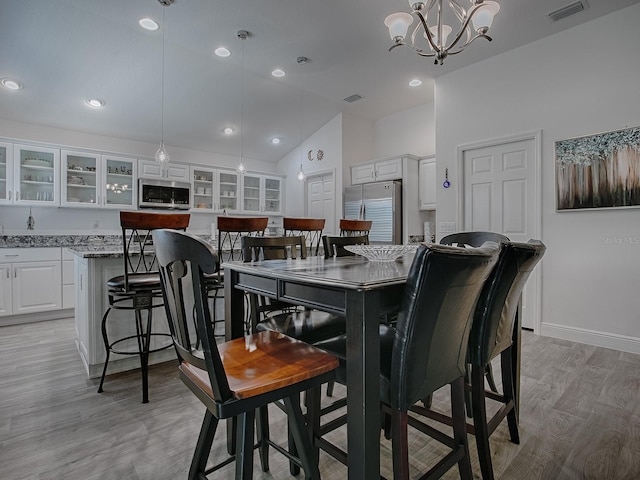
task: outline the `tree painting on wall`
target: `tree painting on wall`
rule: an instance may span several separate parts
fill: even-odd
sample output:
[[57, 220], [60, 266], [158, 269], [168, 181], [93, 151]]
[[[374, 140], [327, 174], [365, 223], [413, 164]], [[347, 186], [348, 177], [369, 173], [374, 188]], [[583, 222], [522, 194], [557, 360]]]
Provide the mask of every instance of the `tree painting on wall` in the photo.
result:
[[640, 206], [640, 127], [615, 131], [559, 141], [555, 143], [556, 189], [557, 211], [585, 209], [631, 207]]

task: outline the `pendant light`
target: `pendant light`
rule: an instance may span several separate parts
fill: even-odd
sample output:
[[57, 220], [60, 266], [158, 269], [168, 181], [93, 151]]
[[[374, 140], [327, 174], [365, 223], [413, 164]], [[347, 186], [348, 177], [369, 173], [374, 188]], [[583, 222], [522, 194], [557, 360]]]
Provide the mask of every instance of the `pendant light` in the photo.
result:
[[240, 162], [236, 170], [241, 174], [243, 174], [247, 171], [245, 163], [244, 165], [243, 150], [243, 127], [244, 105], [244, 42], [248, 37], [250, 33], [245, 30], [241, 30], [237, 32], [238, 38], [242, 40], [241, 57], [241, 100], [240, 123]]
[[306, 64], [309, 58], [302, 56], [297, 58], [297, 62], [300, 66], [300, 143], [299, 147], [300, 155], [300, 169], [297, 175], [297, 179], [302, 182], [306, 180], [306, 176], [303, 170], [302, 162], [303, 138], [303, 92], [302, 69], [302, 65]]
[[175, 0], [157, 0], [163, 6], [162, 27], [162, 64], [161, 87], [161, 143], [159, 148], [155, 154], [155, 160], [160, 163], [163, 167], [170, 161], [170, 157], [164, 145], [164, 87], [165, 65], [165, 8], [174, 3]]

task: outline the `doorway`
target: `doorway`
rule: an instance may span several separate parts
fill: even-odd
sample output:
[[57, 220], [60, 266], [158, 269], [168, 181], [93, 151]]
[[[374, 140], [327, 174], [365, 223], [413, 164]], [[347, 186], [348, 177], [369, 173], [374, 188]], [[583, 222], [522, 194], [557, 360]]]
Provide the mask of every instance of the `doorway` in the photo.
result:
[[[540, 239], [541, 224], [540, 164], [541, 132], [536, 132], [458, 147], [458, 156], [463, 188], [459, 216], [464, 231], [492, 231], [504, 234], [513, 241], [526, 242], [530, 239]], [[538, 266], [530, 277], [523, 292], [522, 326], [538, 332], [540, 328], [541, 295], [540, 290], [541, 266]]]
[[335, 184], [333, 172], [322, 172], [324, 173], [314, 174], [307, 177], [307, 194], [305, 211], [307, 216], [314, 218], [323, 218], [326, 220], [323, 234], [327, 235], [331, 235], [335, 234], [335, 228], [336, 224], [335, 219]]

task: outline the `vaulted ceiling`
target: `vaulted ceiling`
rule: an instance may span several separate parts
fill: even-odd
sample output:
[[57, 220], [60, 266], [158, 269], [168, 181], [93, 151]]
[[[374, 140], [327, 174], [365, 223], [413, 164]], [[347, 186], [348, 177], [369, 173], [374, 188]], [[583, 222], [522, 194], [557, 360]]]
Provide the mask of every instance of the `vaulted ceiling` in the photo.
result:
[[[498, 0], [502, 6], [490, 31], [494, 42], [478, 40], [440, 66], [403, 48], [388, 52], [391, 41], [383, 21], [392, 12], [410, 10], [406, 0], [177, 0], [170, 7], [162, 7], [157, 0], [0, 0], [0, 76], [18, 79], [25, 87], [17, 92], [0, 89], [0, 118], [159, 144], [161, 133], [162, 34], [165, 30], [164, 135], [168, 147], [174, 146], [232, 155], [240, 155], [241, 85], [244, 76], [243, 152], [245, 157], [274, 162], [285, 156], [301, 141], [342, 111], [371, 120], [433, 101], [435, 77], [630, 5], [640, 0], [588, 0], [587, 10], [554, 23], [545, 15], [574, 0]], [[137, 22], [145, 16], [156, 20], [161, 25], [158, 31], [144, 31]], [[89, 109], [84, 101], [92, 96], [105, 100], [104, 109]], [[233, 53], [225, 59], [214, 55], [214, 48], [225, 46]], [[241, 28], [251, 33], [243, 45], [236, 34]], [[351, 104], [342, 99], [357, 93], [363, 98]], [[308, 56], [309, 62], [301, 67], [295, 62], [298, 56]], [[270, 73], [280, 67], [287, 75], [276, 79]], [[408, 87], [409, 81], [416, 78], [424, 82], [418, 87]], [[223, 129], [230, 125], [236, 133], [225, 136]], [[281, 139], [279, 146], [269, 143], [274, 136]], [[244, 44], [244, 63], [240, 52]]]

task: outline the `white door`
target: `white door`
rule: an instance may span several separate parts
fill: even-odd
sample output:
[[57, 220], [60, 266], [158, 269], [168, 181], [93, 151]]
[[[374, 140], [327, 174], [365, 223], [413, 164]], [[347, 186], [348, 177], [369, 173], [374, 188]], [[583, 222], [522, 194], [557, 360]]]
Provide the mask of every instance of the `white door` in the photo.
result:
[[326, 220], [323, 234], [327, 235], [331, 235], [335, 233], [335, 197], [334, 178], [332, 173], [326, 173], [324, 174], [311, 176], [307, 178], [307, 194], [306, 215], [313, 218], [323, 218]]
[[[502, 233], [513, 241], [525, 242], [533, 238], [539, 239], [539, 211], [538, 176], [539, 166], [537, 137], [524, 139], [463, 150], [464, 203], [463, 222], [463, 231], [490, 231]], [[539, 325], [539, 270], [539, 266], [527, 283], [523, 296], [523, 304], [522, 327], [538, 330]]]

